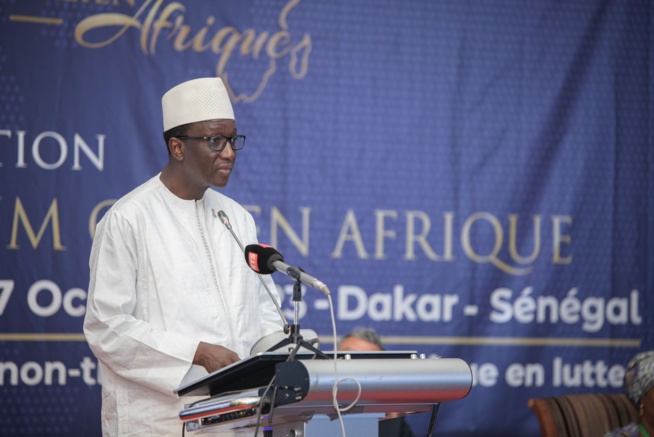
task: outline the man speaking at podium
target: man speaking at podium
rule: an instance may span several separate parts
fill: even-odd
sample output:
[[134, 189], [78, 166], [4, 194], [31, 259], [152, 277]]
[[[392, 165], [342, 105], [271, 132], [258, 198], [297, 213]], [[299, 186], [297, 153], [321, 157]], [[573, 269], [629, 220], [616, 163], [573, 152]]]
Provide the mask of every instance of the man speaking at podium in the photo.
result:
[[[90, 257], [90, 282], [84, 331], [90, 347], [100, 363], [102, 390], [102, 429], [105, 436], [181, 436], [182, 425], [177, 414], [194, 398], [178, 399], [174, 392], [177, 387], [246, 357], [254, 343], [265, 335], [282, 330], [283, 323], [275, 305], [257, 277], [247, 266], [241, 249], [218, 216], [218, 211], [224, 211], [240, 241], [250, 244], [258, 242], [253, 217], [236, 202], [209, 187], [226, 187], [235, 163], [237, 151], [243, 148], [246, 136], [238, 134], [232, 107], [223, 82], [218, 78], [201, 78], [182, 83], [171, 89], [162, 98], [164, 136], [168, 151], [168, 163], [160, 173], [116, 202], [97, 225]], [[269, 289], [276, 290], [269, 276]]]

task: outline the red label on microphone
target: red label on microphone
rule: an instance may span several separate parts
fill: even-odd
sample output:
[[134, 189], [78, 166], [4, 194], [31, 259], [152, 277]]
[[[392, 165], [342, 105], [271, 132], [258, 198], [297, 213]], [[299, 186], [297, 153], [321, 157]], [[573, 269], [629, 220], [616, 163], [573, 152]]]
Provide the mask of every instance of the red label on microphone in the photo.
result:
[[258, 263], [258, 254], [253, 252], [249, 252], [251, 253], [248, 253], [248, 263], [251, 269], [257, 272], [259, 272]]

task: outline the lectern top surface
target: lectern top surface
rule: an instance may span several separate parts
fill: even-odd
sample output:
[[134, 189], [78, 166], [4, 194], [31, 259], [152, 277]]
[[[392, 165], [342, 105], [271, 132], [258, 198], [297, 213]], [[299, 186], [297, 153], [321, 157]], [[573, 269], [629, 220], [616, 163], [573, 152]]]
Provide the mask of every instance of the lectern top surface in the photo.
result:
[[[179, 387], [174, 391], [180, 396], [214, 396], [224, 393], [251, 389], [268, 385], [275, 374], [275, 364], [289, 360], [289, 354], [285, 352], [265, 352], [244, 359], [223, 368], [200, 379]], [[403, 358], [409, 358], [417, 353], [413, 351], [382, 351], [376, 352], [338, 351], [339, 358], [360, 359]], [[300, 352], [295, 356], [297, 360], [313, 359], [316, 354]], [[329, 357], [333, 357], [333, 352], [325, 352]]]

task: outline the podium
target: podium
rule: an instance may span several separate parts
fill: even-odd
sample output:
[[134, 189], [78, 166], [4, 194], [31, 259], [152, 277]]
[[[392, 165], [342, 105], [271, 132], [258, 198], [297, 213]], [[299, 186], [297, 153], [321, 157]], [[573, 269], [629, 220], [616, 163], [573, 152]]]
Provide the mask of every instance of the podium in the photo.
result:
[[[460, 359], [444, 358], [434, 359], [422, 358], [414, 351], [381, 351], [377, 352], [337, 352], [338, 359], [317, 359], [311, 354], [297, 354], [292, 361], [287, 361], [289, 354], [282, 352], [268, 352], [249, 357], [177, 389], [178, 396], [208, 396], [204, 401], [186, 405], [179, 415], [189, 433], [211, 431], [259, 429], [258, 437], [265, 428], [272, 437], [308, 437], [340, 434], [341, 430], [334, 404], [333, 388], [337, 380], [337, 401], [340, 408], [351, 407], [341, 413], [347, 434], [359, 437], [377, 437], [378, 421], [388, 413], [408, 414], [428, 411], [436, 404], [464, 398], [470, 391], [472, 384], [472, 373], [466, 362]], [[324, 352], [330, 357], [334, 352]]]

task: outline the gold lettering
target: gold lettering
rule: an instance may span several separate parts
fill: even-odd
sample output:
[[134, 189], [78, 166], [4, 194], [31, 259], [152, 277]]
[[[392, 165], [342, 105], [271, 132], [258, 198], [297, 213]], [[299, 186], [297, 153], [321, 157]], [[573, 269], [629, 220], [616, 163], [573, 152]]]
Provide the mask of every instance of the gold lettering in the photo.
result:
[[[287, 21], [288, 14], [301, 0], [290, 0], [284, 7], [278, 19], [281, 30], [275, 33], [263, 32], [258, 35], [254, 29], [245, 29], [242, 33], [230, 26], [219, 29], [210, 38], [211, 29], [215, 23], [215, 17], [211, 16], [207, 17], [204, 26], [195, 33], [184, 21], [185, 6], [179, 2], [171, 2], [162, 9], [163, 0], [145, 0], [133, 16], [116, 13], [104, 13], [90, 16], [81, 21], [77, 26], [74, 33], [76, 42], [85, 48], [102, 48], [114, 43], [128, 30], [133, 28], [140, 32], [140, 47], [144, 55], [155, 55], [156, 46], [163, 32], [167, 30], [173, 49], [179, 52], [190, 50], [199, 53], [210, 50], [219, 57], [215, 70], [217, 76], [223, 79], [231, 99], [235, 102], [252, 102], [262, 94], [272, 76], [277, 70], [276, 62], [285, 56], [289, 57], [288, 71], [294, 79], [302, 79], [309, 71], [309, 58], [312, 48], [311, 36], [307, 33], [295, 45]], [[253, 92], [245, 93], [235, 91], [229, 82], [227, 67], [230, 59], [235, 52], [256, 59], [263, 53], [268, 57], [268, 64]], [[114, 32], [103, 40], [93, 41], [89, 39], [89, 35], [94, 29], [117, 28]], [[173, 24], [172, 18], [175, 13], [180, 13], [175, 18]], [[135, 6], [133, 0], [130, 5]]]
[[34, 250], [37, 248], [42, 238], [49, 222], [52, 222], [53, 249], [60, 251], [67, 250], [61, 243], [61, 236], [58, 209], [58, 203], [56, 197], [52, 202], [39, 230], [38, 235], [35, 235], [27, 214], [19, 197], [16, 198], [12, 228], [11, 241], [8, 248], [16, 250], [20, 248], [17, 243], [18, 226], [20, 220]]
[[393, 230], [385, 230], [385, 218], [397, 219], [397, 211], [389, 210], [375, 210], [376, 220], [376, 230], [375, 259], [385, 259], [386, 257], [384, 251], [384, 243], [385, 237], [396, 239], [396, 232]]
[[271, 245], [274, 247], [278, 247], [278, 236], [277, 229], [279, 226], [304, 258], [309, 255], [309, 242], [310, 208], [300, 208], [302, 215], [302, 239], [299, 238], [285, 218], [277, 208], [273, 207], [271, 211]]
[[538, 256], [540, 252], [541, 238], [541, 218], [538, 214], [533, 216], [534, 242], [532, 253], [528, 257], [523, 257], [518, 253], [517, 246], [517, 228], [518, 216], [514, 214], [509, 214], [509, 251], [512, 259], [517, 262], [523, 264], [528, 264], [534, 261]]
[[213, 25], [215, 21], [214, 17], [211, 16], [207, 18], [206, 25], [196, 34], [194, 38], [193, 49], [196, 52], [202, 52], [206, 50], [211, 47], [211, 43], [203, 44], [204, 39], [206, 36], [209, 27]]
[[[241, 39], [241, 35], [234, 27], [225, 27], [216, 34], [211, 43], [212, 51], [217, 54], [221, 54], [216, 69], [218, 76], [221, 76], [225, 70], [227, 63], [233, 52], [235, 47]], [[227, 41], [223, 43], [223, 42], [227, 37]]]
[[443, 213], [444, 221], [444, 250], [443, 259], [446, 261], [454, 261], [453, 250], [453, 225], [454, 213], [450, 212]]
[[[152, 0], [146, 0], [142, 6], [133, 17], [127, 15], [114, 13], [106, 13], [90, 16], [79, 22], [74, 33], [75, 39], [77, 43], [84, 47], [91, 48], [99, 48], [107, 46], [111, 44], [124, 34], [130, 27], [134, 27], [140, 29], [141, 25], [137, 18], [149, 4]], [[117, 32], [106, 40], [93, 43], [86, 41], [85, 37], [87, 32], [97, 28], [108, 27], [119, 26]]]
[[[294, 78], [299, 79], [303, 78], [306, 74], [308, 70], [308, 58], [311, 51], [312, 44], [310, 35], [305, 34], [299, 44], [290, 50], [291, 58], [289, 64], [289, 71]], [[287, 31], [289, 30], [287, 19], [289, 13], [301, 0], [290, 0], [283, 9], [280, 14], [278, 22], [281, 28]], [[298, 53], [303, 53], [300, 57], [300, 64], [299, 69], [297, 68], [298, 60]]]
[[[444, 213], [444, 241], [443, 245], [444, 252], [442, 257], [434, 251], [427, 240], [431, 227], [431, 219], [424, 211], [407, 211], [405, 214], [407, 219], [406, 228], [406, 242], [404, 259], [409, 260], [415, 260], [416, 256], [414, 250], [415, 243], [419, 244], [428, 259], [435, 261], [453, 261], [454, 259], [452, 248], [453, 240], [453, 213]], [[419, 219], [422, 225], [420, 234], [416, 234], [416, 219]]]
[[[174, 12], [179, 11], [183, 13], [185, 10], [184, 6], [178, 3], [171, 3], [163, 10], [152, 26], [153, 30], [152, 37], [150, 41], [149, 53], [154, 55], [156, 50], [156, 44], [162, 29], [173, 28], [171, 35], [175, 33], [175, 29], [179, 29], [183, 20], [181, 16], [177, 17], [174, 29], [172, 24], [169, 20], [169, 18]], [[147, 54], [145, 47], [147, 36], [145, 32], [143, 32], [142, 40], [142, 49], [144, 50], [144, 54]], [[161, 2], [158, 2], [152, 12], [156, 11]], [[189, 28], [186, 26], [182, 26], [184, 27]]]
[[[241, 102], [250, 103], [256, 100], [262, 94], [266, 87], [270, 77], [276, 72], [276, 64], [275, 60], [270, 60], [268, 69], [264, 73], [258, 87], [253, 94], [248, 95], [244, 93], [236, 94], [230, 85], [227, 72], [223, 72], [222, 78], [231, 99], [235, 102]], [[218, 71], [216, 75], [220, 75]]]
[[[301, 40], [299, 44], [290, 50], [291, 58], [289, 65], [289, 70], [292, 76], [297, 79], [301, 79], [307, 75], [309, 63], [308, 62], [312, 47], [311, 38], [309, 35], [304, 35], [303, 39]], [[300, 60], [298, 68], [298, 53], [302, 53], [299, 57]]]
[[568, 265], [572, 263], [572, 255], [565, 257], [561, 257], [561, 244], [565, 243], [567, 244], [571, 244], [571, 235], [567, 234], [562, 234], [562, 224], [568, 224], [572, 227], [572, 217], [566, 216], [555, 215], [551, 217], [553, 226], [553, 255], [552, 262], [555, 264], [559, 264]]
[[173, 48], [177, 51], [184, 51], [192, 47], [193, 43], [192, 37], [188, 42], [185, 41], [188, 37], [190, 33], [190, 27], [186, 25], [181, 25], [178, 27], [176, 27], [176, 33], [175, 37], [173, 41]]
[[[431, 219], [427, 214], [421, 211], [408, 211], [405, 213], [406, 217], [406, 237], [405, 254], [404, 259], [409, 260], [416, 260], [414, 249], [415, 244], [418, 243], [428, 258], [435, 261], [439, 260], [440, 258], [431, 247], [426, 238], [430, 231], [431, 227]], [[421, 233], [417, 235], [415, 222], [416, 218], [420, 220], [422, 224]]]
[[[161, 5], [163, 0], [157, 0], [156, 4], [152, 8], [147, 15], [143, 23], [141, 34], [141, 48], [144, 54], [148, 54], [148, 37], [154, 21], [157, 12]], [[154, 53], [156, 41], [156, 39], [152, 38], [149, 49], [149, 53]], [[167, 7], [167, 9], [176, 4], [173, 3]]]
[[346, 241], [352, 241], [355, 245], [359, 259], [367, 259], [369, 256], [366, 251], [364, 246], [363, 241], [358, 225], [356, 217], [353, 210], [348, 210], [341, 229], [336, 246], [330, 257], [337, 259], [342, 257], [342, 252], [343, 246]]
[[[525, 268], [521, 269], [513, 267], [500, 260], [497, 256], [502, 246], [503, 240], [503, 231], [499, 220], [490, 213], [482, 212], [474, 214], [466, 220], [462, 229], [461, 236], [463, 250], [472, 261], [479, 263], [491, 263], [503, 271], [510, 274], [519, 275], [530, 273], [533, 268]], [[484, 220], [490, 223], [492, 227], [495, 240], [493, 250], [487, 255], [480, 255], [476, 253], [472, 246], [470, 239], [470, 231], [474, 223], [479, 220]]]
[[[291, 40], [291, 35], [287, 32], [284, 31], [280, 32], [276, 32], [268, 41], [267, 47], [266, 51], [269, 57], [273, 59], [278, 59], [286, 55], [290, 50], [288, 46]], [[284, 47], [281, 51], [277, 50], [278, 45]]]
[[300, 1], [301, 0], [290, 0], [284, 7], [280, 13], [279, 17], [278, 22], [281, 28], [288, 30], [289, 28], [287, 21], [287, 17], [290, 12]]
[[244, 56], [251, 55], [254, 59], [258, 59], [262, 49], [269, 35], [269, 32], [262, 32], [257, 38], [256, 32], [252, 29], [247, 29], [241, 33], [241, 39], [240, 54]]

